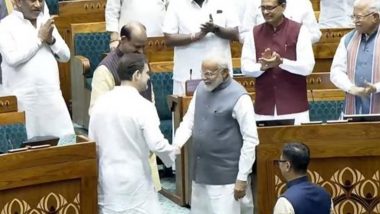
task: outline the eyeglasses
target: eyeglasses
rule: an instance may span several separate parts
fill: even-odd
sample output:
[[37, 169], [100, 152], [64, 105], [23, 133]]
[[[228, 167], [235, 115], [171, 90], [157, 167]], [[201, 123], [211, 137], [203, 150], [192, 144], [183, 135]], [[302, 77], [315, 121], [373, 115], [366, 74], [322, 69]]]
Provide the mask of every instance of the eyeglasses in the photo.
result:
[[277, 7], [281, 5], [282, 4], [277, 4], [279, 5], [271, 6], [262, 6], [264, 5], [260, 6], [259, 5], [259, 9], [261, 9], [263, 11], [273, 12]]
[[209, 78], [213, 77], [217, 75], [220, 70], [221, 72], [221, 69], [219, 69], [214, 71], [210, 71], [208, 70], [203, 72], [202, 70], [201, 75], [203, 77], [209, 77]]
[[375, 12], [371, 12], [365, 15], [353, 15], [351, 16], [352, 20], [362, 20], [367, 17], [371, 15], [375, 14]]

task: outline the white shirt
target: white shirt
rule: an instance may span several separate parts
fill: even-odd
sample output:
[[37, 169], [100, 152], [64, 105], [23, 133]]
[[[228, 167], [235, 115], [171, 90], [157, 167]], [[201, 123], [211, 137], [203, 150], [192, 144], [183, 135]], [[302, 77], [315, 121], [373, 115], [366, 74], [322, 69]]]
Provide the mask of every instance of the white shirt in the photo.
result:
[[165, 10], [168, 0], [107, 0], [105, 12], [106, 28], [107, 31], [116, 32], [120, 32], [120, 30], [127, 22], [132, 21], [137, 21], [143, 24], [146, 28], [148, 37], [162, 36], [162, 25], [165, 14]]
[[[215, 24], [226, 28], [238, 27], [239, 23], [234, 7], [229, 0], [204, 0], [202, 8], [192, 0], [176, 0], [170, 2], [164, 21], [163, 32], [169, 34], [188, 34], [200, 32], [200, 25], [209, 21], [210, 13], [212, 16]], [[185, 46], [176, 46], [174, 49], [174, 56], [173, 79], [179, 81], [184, 82], [190, 79], [190, 68], [192, 71], [192, 79], [201, 79], [201, 63], [207, 56], [216, 55], [231, 59], [230, 43], [229, 40], [223, 39], [212, 33], [208, 33], [205, 38]], [[232, 59], [230, 62], [230, 71], [232, 77]]]
[[98, 186], [99, 204], [103, 207], [115, 211], [125, 211], [138, 206], [144, 202], [151, 194], [155, 194], [148, 160], [150, 151], [156, 153], [166, 166], [171, 166], [174, 161], [174, 147], [169, 144], [162, 134], [159, 128], [159, 118], [156, 110], [153, 104], [141, 96], [136, 89], [130, 86], [116, 86], [113, 90], [102, 95], [95, 104], [92, 111], [89, 127], [89, 137], [95, 141], [97, 145], [99, 173], [99, 182]]
[[[318, 42], [322, 34], [319, 28], [310, 0], [287, 0], [286, 7], [284, 14], [287, 18], [300, 23], [306, 27], [309, 32], [312, 43]], [[243, 40], [247, 34], [252, 35], [252, 31], [254, 26], [264, 23], [265, 21], [261, 11], [259, 7], [261, 4], [259, 0], [255, 0], [251, 3], [250, 10], [246, 10], [245, 18], [242, 25], [243, 27], [239, 31]]]
[[[249, 95], [242, 95], [237, 102], [233, 108], [232, 117], [237, 120], [240, 127], [240, 131], [242, 135], [243, 141], [243, 145], [241, 149], [241, 153], [239, 161], [239, 171], [236, 179], [243, 181], [247, 181], [248, 176], [251, 171], [253, 164], [255, 160], [255, 148], [259, 143], [256, 126], [253, 105], [252, 101]], [[176, 131], [174, 140], [173, 141], [173, 145], [177, 145], [181, 147], [185, 144], [192, 134], [194, 120], [196, 93], [195, 93], [190, 103], [187, 111], [179, 127]]]
[[[295, 214], [294, 208], [293, 207], [291, 203], [284, 197], [279, 197], [275, 205], [273, 214]], [[330, 214], [334, 214], [334, 206], [332, 201], [331, 200], [331, 205]]]
[[61, 62], [67, 62], [70, 58], [70, 51], [55, 27], [53, 31], [53, 37], [57, 40], [54, 44], [50, 46], [42, 42], [38, 37], [38, 32], [41, 25], [45, 23], [50, 16], [41, 12], [36, 21], [36, 27], [33, 26], [30, 21], [24, 18], [21, 12], [15, 10], [0, 22], [0, 52], [3, 58], [2, 67], [3, 86], [8, 92], [17, 96], [19, 111], [26, 111], [26, 126], [28, 137], [51, 135], [61, 137], [65, 135], [74, 134], [74, 131], [69, 114], [60, 89], [59, 74], [57, 60]]
[[[334, 84], [336, 86], [346, 92], [348, 92], [351, 87], [356, 85], [349, 79], [347, 72], [347, 49], [345, 45], [345, 40], [347, 36], [347, 34], [341, 38], [340, 42], [336, 51], [334, 57], [330, 71], [330, 79]], [[378, 93], [379, 91], [380, 93], [380, 82], [376, 83], [375, 84], [376, 88]]]
[[[301, 26], [296, 46], [296, 60], [290, 60], [283, 57], [283, 63], [279, 65], [280, 68], [287, 71], [291, 73], [305, 76], [310, 75], [312, 71], [315, 63], [313, 50], [308, 31], [306, 29], [304, 26]], [[256, 61], [256, 52], [254, 39], [252, 34], [246, 38], [242, 48], [241, 65], [242, 73], [251, 76], [258, 77], [265, 72], [260, 70], [261, 64]]]
[[351, 16], [353, 13], [353, 8], [354, 0], [320, 0], [320, 9], [319, 22], [320, 28], [350, 28], [354, 27], [353, 20], [352, 22]]

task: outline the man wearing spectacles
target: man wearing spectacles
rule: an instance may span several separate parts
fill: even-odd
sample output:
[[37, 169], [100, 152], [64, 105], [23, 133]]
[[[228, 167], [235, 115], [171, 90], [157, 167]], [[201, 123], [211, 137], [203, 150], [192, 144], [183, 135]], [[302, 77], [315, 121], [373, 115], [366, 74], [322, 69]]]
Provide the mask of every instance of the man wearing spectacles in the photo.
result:
[[243, 73], [256, 78], [255, 90], [256, 94], [255, 104], [256, 120], [262, 120], [285, 119], [295, 119], [295, 124], [298, 124], [309, 121], [309, 108], [307, 99], [306, 76], [312, 72], [315, 62], [310, 38], [308, 32], [304, 26], [287, 18], [283, 14], [286, 6], [283, 0], [262, 0], [261, 8], [265, 23], [254, 27], [252, 35], [246, 37], [242, 51], [241, 64]]
[[[269, 12], [275, 12], [280, 7], [284, 7], [284, 15], [291, 20], [298, 22], [305, 26], [309, 33], [312, 43], [318, 42], [321, 36], [321, 32], [318, 25], [312, 6], [311, 2], [308, 0], [279, 0], [273, 9], [274, 10], [266, 10]], [[239, 30], [241, 36], [241, 40], [244, 40], [245, 36], [251, 35], [253, 27], [257, 25], [261, 24], [265, 22], [262, 12], [265, 9], [272, 9], [270, 8], [264, 8], [260, 6], [261, 0], [253, 0], [250, 4], [245, 12], [244, 19], [241, 26]]]
[[331, 68], [330, 77], [331, 81], [339, 88], [346, 92], [344, 114], [379, 114], [380, 112], [380, 34], [379, 25], [380, 27], [380, 1], [376, 0], [357, 0], [354, 4], [354, 9], [352, 18], [355, 25], [355, 29], [347, 34], [342, 38], [335, 54]]
[[319, 214], [328, 214], [333, 213], [333, 206], [330, 194], [323, 188], [308, 181], [307, 173], [307, 169], [310, 159], [310, 152], [308, 146], [302, 143], [289, 143], [284, 145], [280, 159], [281, 160], [277, 160], [281, 173], [287, 182], [287, 189], [278, 199], [274, 208], [274, 214], [292, 214], [296, 213]]
[[258, 139], [253, 107], [251, 99], [244, 88], [229, 75], [229, 59], [213, 57], [203, 60], [201, 76], [203, 80], [198, 86], [187, 111], [176, 133], [173, 144], [180, 149], [192, 135], [191, 155], [192, 167], [192, 193], [191, 198], [192, 204], [191, 213], [198, 214], [222, 213], [227, 214], [253, 214], [253, 202], [251, 189], [249, 183], [249, 177], [255, 158], [255, 148], [258, 143]]

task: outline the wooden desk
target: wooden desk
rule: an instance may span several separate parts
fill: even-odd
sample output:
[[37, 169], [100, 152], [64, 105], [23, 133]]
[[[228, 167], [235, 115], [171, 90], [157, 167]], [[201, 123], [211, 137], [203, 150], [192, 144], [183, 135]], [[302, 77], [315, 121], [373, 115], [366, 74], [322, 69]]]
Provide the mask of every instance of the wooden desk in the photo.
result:
[[25, 213], [77, 213], [94, 214], [98, 213], [97, 196], [97, 165], [95, 144], [91, 142], [63, 146], [53, 147], [30, 151], [0, 155], [0, 213], [4, 214]]

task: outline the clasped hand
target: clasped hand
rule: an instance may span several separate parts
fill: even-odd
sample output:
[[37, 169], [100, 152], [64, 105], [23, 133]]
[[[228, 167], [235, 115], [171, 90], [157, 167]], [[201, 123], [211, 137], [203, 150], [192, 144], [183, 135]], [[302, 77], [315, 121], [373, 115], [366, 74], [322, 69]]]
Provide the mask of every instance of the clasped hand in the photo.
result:
[[53, 18], [49, 18], [44, 24], [42, 24], [38, 32], [38, 36], [41, 40], [41, 42], [45, 42], [49, 44], [53, 43], [54, 39], [52, 33], [54, 29], [54, 20]]
[[348, 92], [356, 96], [361, 96], [363, 97], [368, 96], [373, 93], [376, 93], [377, 90], [375, 85], [367, 82], [365, 82], [365, 87], [352, 86]]
[[261, 55], [258, 62], [261, 63], [261, 70], [265, 71], [268, 69], [276, 67], [282, 63], [282, 61], [281, 57], [277, 52], [273, 51], [269, 48], [267, 48]]

